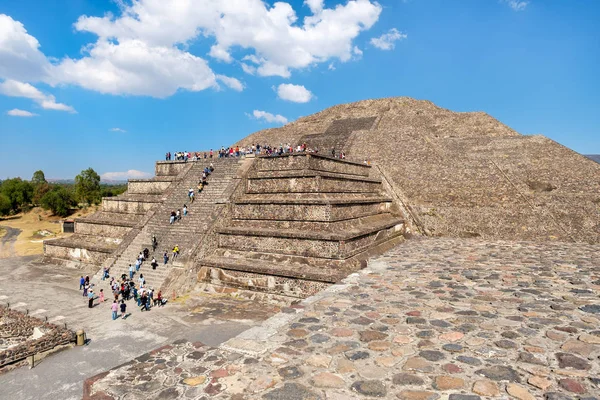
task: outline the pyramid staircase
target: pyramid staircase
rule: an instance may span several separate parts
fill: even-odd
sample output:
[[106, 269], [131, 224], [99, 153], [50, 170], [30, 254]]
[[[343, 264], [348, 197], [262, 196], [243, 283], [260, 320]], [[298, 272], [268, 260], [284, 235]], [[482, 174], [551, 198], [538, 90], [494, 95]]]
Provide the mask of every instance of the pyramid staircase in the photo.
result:
[[404, 227], [403, 220], [392, 212], [392, 199], [386, 195], [380, 179], [372, 177], [371, 166], [318, 155], [301, 153], [274, 157], [258, 157], [252, 169], [247, 175], [241, 192], [233, 196], [228, 218], [222, 222], [215, 232], [217, 246], [213, 251], [197, 260], [199, 279], [215, 288], [234, 288], [290, 298], [305, 298], [336, 282], [364, 266], [365, 260], [372, 252], [398, 243], [403, 240]]
[[[227, 201], [236, 185], [236, 179], [241, 160], [233, 158], [224, 158], [189, 162], [189, 167], [164, 192], [162, 201], [154, 207], [141, 229], [137, 230], [127, 245], [103, 266], [110, 268], [110, 275], [120, 277], [123, 273], [128, 274], [129, 264], [134, 265], [138, 255], [143, 249], [148, 248], [150, 252], [149, 260], [143, 263], [140, 273], [144, 275], [147, 284], [159, 289], [173, 268], [182, 268], [195, 252], [208, 228], [212, 225]], [[204, 168], [209, 166], [212, 161], [215, 169], [207, 179], [208, 183], [199, 195], [196, 189], [198, 183], [201, 179]], [[182, 216], [180, 221], [170, 224], [169, 218], [171, 211], [182, 210], [184, 204], [188, 205], [188, 216]], [[104, 268], [101, 268], [93, 279], [102, 288], [101, 275]], [[179, 246], [181, 254], [173, 261], [172, 250], [175, 245]], [[156, 235], [158, 245], [156, 252], [152, 251], [151, 236]], [[196, 191], [195, 201], [191, 203], [187, 195], [190, 188]], [[159, 265], [154, 271], [150, 266], [151, 257], [155, 257]], [[169, 255], [168, 265], [163, 264], [163, 254], [165, 250]]]

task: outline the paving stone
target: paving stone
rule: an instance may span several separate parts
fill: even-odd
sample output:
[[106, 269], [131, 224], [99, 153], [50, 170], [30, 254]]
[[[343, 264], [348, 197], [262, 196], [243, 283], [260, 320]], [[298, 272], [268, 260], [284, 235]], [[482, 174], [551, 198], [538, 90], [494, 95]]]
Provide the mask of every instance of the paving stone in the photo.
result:
[[559, 368], [571, 368], [579, 370], [589, 370], [592, 366], [585, 360], [572, 354], [564, 353], [556, 353], [556, 357], [559, 363]]
[[337, 375], [327, 372], [322, 372], [312, 377], [312, 382], [314, 386], [321, 388], [340, 388], [345, 386], [345, 382], [344, 379]]
[[429, 362], [423, 358], [419, 357], [414, 357], [407, 359], [403, 367], [403, 370], [412, 370], [424, 372], [429, 372], [433, 371], [433, 365]]
[[360, 340], [364, 342], [368, 342], [377, 340], [381, 340], [386, 339], [388, 335], [384, 333], [372, 330], [368, 330], [366, 331], [362, 331], [358, 334], [360, 334]]
[[465, 381], [461, 378], [448, 376], [437, 376], [434, 381], [433, 386], [434, 389], [443, 391], [448, 390], [460, 389], [465, 385]]
[[552, 382], [548, 379], [541, 377], [537, 376], [533, 376], [528, 379], [528, 383], [533, 386], [545, 391], [547, 389], [551, 386], [552, 386]]
[[534, 396], [524, 387], [520, 385], [513, 383], [508, 383], [506, 389], [507, 393], [516, 398], [520, 400], [536, 400], [535, 396]]
[[449, 332], [439, 335], [439, 339], [443, 341], [448, 341], [453, 342], [461, 340], [464, 336], [464, 333], [454, 331], [456, 332]]
[[473, 385], [472, 391], [477, 394], [484, 396], [492, 397], [496, 397], [500, 395], [500, 391], [496, 383], [488, 380], [477, 380]]
[[477, 366], [482, 365], [482, 363], [480, 359], [472, 357], [464, 356], [459, 356], [455, 359], [457, 359], [457, 361], [470, 365]]
[[459, 353], [463, 351], [464, 349], [464, 347], [460, 345], [456, 344], [446, 344], [442, 346], [443, 351], [444, 350], [453, 353]]
[[424, 391], [402, 390], [397, 396], [398, 399], [405, 400], [436, 400], [440, 398], [440, 395], [436, 393], [428, 391]]
[[298, 367], [294, 366], [289, 366], [287, 367], [283, 367], [278, 370], [279, 375], [285, 379], [293, 379], [298, 378], [304, 375], [304, 374]]
[[349, 337], [353, 335], [354, 333], [354, 331], [348, 328], [335, 328], [330, 331], [330, 333], [331, 335], [337, 337]]
[[337, 362], [336, 372], [344, 374], [346, 373], [350, 373], [356, 371], [356, 369], [355, 365], [351, 361], [344, 359], [339, 359]]
[[423, 385], [425, 383], [423, 379], [415, 375], [404, 373], [398, 373], [400, 374], [395, 374], [392, 378], [392, 380], [393, 384], [398, 385], [414, 385], [418, 386]]
[[324, 368], [328, 368], [331, 362], [332, 358], [331, 356], [325, 355], [311, 355], [311, 356], [307, 358], [305, 362], [309, 365], [316, 367]]
[[454, 393], [449, 395], [448, 400], [481, 400], [480, 396], [467, 394], [458, 394]]
[[447, 363], [449, 364], [444, 364], [442, 367], [442, 369], [448, 373], [455, 374], [463, 372], [463, 369], [457, 365], [455, 364]]
[[597, 351], [600, 347], [577, 340], [569, 340], [561, 346], [561, 350], [571, 353], [576, 353], [584, 357], [588, 357], [591, 354]]
[[521, 382], [520, 376], [513, 368], [505, 366], [493, 366], [475, 371], [478, 374], [486, 377], [489, 379], [497, 381]]
[[379, 397], [385, 397], [387, 393], [386, 387], [381, 381], [375, 380], [368, 380], [364, 381], [357, 381], [352, 384], [351, 389], [354, 391], [366, 396]]
[[567, 378], [563, 379], [561, 379], [558, 383], [560, 387], [568, 391], [573, 393], [582, 394], [586, 392], [586, 390], [584, 386], [579, 382], [573, 379]]
[[303, 385], [296, 383], [285, 383], [282, 388], [275, 389], [263, 395], [262, 398], [268, 400], [322, 400], [322, 397], [315, 393], [311, 391]]
[[592, 305], [586, 305], [579, 308], [582, 311], [589, 313], [596, 314], [600, 314], [600, 304], [596, 304]]
[[419, 352], [419, 356], [429, 361], [439, 361], [445, 358], [445, 356], [442, 352], [431, 350], [424, 350]]
[[550, 392], [544, 394], [544, 399], [549, 400], [573, 400], [571, 396], [566, 395], [562, 393], [556, 392]]

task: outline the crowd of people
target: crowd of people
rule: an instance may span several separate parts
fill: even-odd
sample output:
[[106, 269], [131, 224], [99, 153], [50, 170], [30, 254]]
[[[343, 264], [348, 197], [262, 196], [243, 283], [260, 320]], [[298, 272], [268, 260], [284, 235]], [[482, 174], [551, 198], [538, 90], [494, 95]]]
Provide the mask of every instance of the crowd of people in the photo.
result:
[[[203, 159], [211, 159], [216, 156], [216, 158], [229, 158], [242, 157], [251, 154], [258, 156], [275, 156], [296, 153], [319, 153], [318, 147], [310, 147], [305, 143], [294, 146], [289, 143], [283, 144], [283, 143], [278, 146], [255, 144], [243, 147], [238, 146], [226, 147], [222, 147], [215, 153], [212, 148], [209, 152], [167, 152], [165, 156], [165, 160], [187, 161], [190, 160], [195, 161]], [[330, 155], [335, 158], [346, 159], [345, 151], [337, 151], [332, 147]]]
[[[153, 287], [148, 285], [144, 276], [140, 271], [143, 265], [149, 258], [150, 252], [148, 248], [144, 248], [138, 255], [134, 264], [129, 264], [128, 273], [124, 273], [119, 277], [111, 276], [109, 268], [104, 267], [101, 276], [102, 281], [110, 279], [109, 284], [112, 295], [113, 302], [111, 306], [112, 320], [118, 319], [118, 313], [120, 310], [122, 319], [127, 317], [127, 302], [132, 299], [142, 311], [148, 311], [154, 306], [162, 307], [168, 301], [163, 296], [160, 290], [156, 293]], [[93, 288], [94, 284], [90, 282], [90, 276], [80, 276], [79, 287], [84, 297], [87, 298], [89, 308], [94, 308], [94, 300], [99, 300], [97, 304], [101, 304], [108, 300], [105, 296], [104, 289], [101, 288], [97, 294]], [[153, 270], [158, 267], [158, 263], [154, 257], [149, 263]], [[152, 241], [153, 251], [157, 246], [157, 240], [153, 234]], [[179, 252], [178, 246], [175, 246], [173, 253], [175, 258]], [[168, 261], [168, 256], [165, 250], [165, 265]], [[139, 274], [137, 281], [134, 278]]]

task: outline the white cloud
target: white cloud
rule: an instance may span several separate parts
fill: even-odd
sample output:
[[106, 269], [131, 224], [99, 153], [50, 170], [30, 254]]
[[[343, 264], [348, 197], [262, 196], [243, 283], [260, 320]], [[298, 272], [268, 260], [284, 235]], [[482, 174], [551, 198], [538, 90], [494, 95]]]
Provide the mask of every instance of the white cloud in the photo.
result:
[[6, 114], [10, 116], [23, 117], [31, 117], [38, 116], [38, 114], [32, 113], [28, 111], [17, 109], [8, 110]]
[[[361, 32], [370, 29], [379, 18], [382, 8], [375, 0], [351, 0], [325, 8], [323, 0], [305, 0], [312, 14], [300, 20], [289, 2], [280, 1], [273, 3], [257, 0], [243, 0], [229, 1], [207, 0], [181, 1], [151, 0], [119, 1], [119, 12], [115, 15], [108, 13], [103, 16], [80, 16], [74, 25], [76, 31], [93, 33], [97, 38], [83, 47], [81, 56], [72, 58], [68, 57], [50, 62], [40, 50], [40, 45], [36, 38], [28, 34], [22, 23], [0, 14], [0, 79], [12, 79], [29, 83], [40, 81], [53, 85], [70, 84], [103, 93], [119, 95], [144, 95], [162, 98], [172, 95], [179, 90], [198, 91], [217, 87], [218, 74], [211, 69], [205, 59], [193, 53], [195, 42], [202, 42], [210, 46], [209, 57], [229, 63], [236, 61], [235, 52], [248, 54], [240, 64], [244, 72], [264, 76], [290, 77], [294, 70], [306, 68], [318, 63], [330, 63], [334, 58], [346, 63], [354, 58], [354, 41]], [[240, 85], [229, 81], [237, 91]]]
[[49, 69], [51, 65], [43, 53], [39, 49], [40, 45], [36, 38], [28, 34], [22, 23], [14, 20], [9, 16], [4, 14], [0, 14], [0, 78], [17, 80], [22, 81], [37, 81], [42, 79], [47, 76]]
[[145, 179], [154, 176], [150, 173], [144, 172], [136, 170], [129, 170], [124, 172], [107, 172], [101, 175], [101, 180], [116, 180], [137, 179]]
[[506, 4], [515, 11], [522, 11], [526, 8], [529, 3], [529, 1], [519, 0], [501, 0], [501, 2]]
[[72, 107], [61, 103], [57, 103], [54, 96], [45, 94], [30, 84], [12, 80], [6, 80], [0, 84], [0, 94], [12, 97], [22, 97], [31, 99], [35, 101], [44, 109], [63, 111], [74, 113], [76, 112]]
[[115, 132], [124, 133], [128, 132], [125, 130], [117, 127], [115, 128], [111, 128], [110, 131]]
[[252, 115], [247, 114], [251, 117], [253, 117], [256, 119], [261, 119], [266, 121], [267, 122], [272, 123], [285, 124], [289, 121], [284, 116], [280, 115], [279, 114], [275, 115], [266, 111], [254, 110]]
[[303, 86], [299, 85], [287, 84], [280, 84], [277, 89], [277, 93], [279, 98], [290, 101], [300, 103], [305, 103], [310, 101], [313, 96], [313, 94]]
[[53, 76], [55, 83], [69, 83], [102, 93], [116, 94], [144, 95], [162, 98], [172, 95], [180, 88], [192, 91], [199, 91], [212, 87], [217, 87], [215, 75], [209, 67], [206, 61], [189, 53], [174, 47], [152, 46], [146, 42], [135, 39], [122, 40], [117, 44], [107, 39], [101, 39], [88, 49], [88, 55], [80, 59], [65, 58], [57, 67]]
[[390, 50], [394, 48], [395, 42], [399, 40], [406, 39], [407, 35], [398, 31], [396, 28], [392, 28], [386, 33], [377, 38], [372, 38], [370, 42], [372, 45], [382, 50]]
[[222, 75], [218, 75], [217, 74], [216, 79], [220, 81], [227, 86], [232, 89], [239, 92], [239, 91], [243, 91], [244, 87], [244, 86], [238, 79]]
[[334, 71], [336, 68], [334, 64], [335, 63], [330, 63], [328, 66], [328, 70]]
[[242, 69], [245, 73], [252, 75], [254, 75], [256, 72], [256, 67], [249, 65], [245, 63], [241, 63]]

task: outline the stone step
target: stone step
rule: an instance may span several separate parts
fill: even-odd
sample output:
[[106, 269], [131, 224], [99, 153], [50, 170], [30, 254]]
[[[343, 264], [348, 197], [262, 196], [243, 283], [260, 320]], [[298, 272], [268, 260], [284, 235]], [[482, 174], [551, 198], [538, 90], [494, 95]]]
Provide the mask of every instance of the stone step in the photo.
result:
[[256, 170], [261, 171], [306, 170], [312, 170], [346, 174], [355, 175], [369, 176], [371, 167], [364, 164], [330, 157], [318, 154], [293, 153], [275, 157], [267, 156], [259, 156], [256, 160]]
[[267, 171], [248, 177], [247, 184], [247, 193], [251, 194], [272, 193], [378, 193], [381, 189], [381, 181], [363, 176], [352, 176], [341, 174], [318, 171], [305, 170], [295, 171], [287, 171]]
[[269, 229], [253, 229], [253, 227], [227, 227], [218, 229], [218, 246], [222, 248], [270, 253], [275, 252], [288, 255], [306, 256], [333, 259], [345, 259], [381, 242], [403, 234], [404, 230], [403, 221], [399, 218], [392, 218], [385, 221], [381, 221], [343, 232], [324, 232], [288, 229], [277, 230]]
[[296, 194], [286, 196], [278, 195], [268, 199], [261, 195], [245, 195], [242, 199], [236, 200], [232, 208], [232, 219], [252, 219], [298, 221], [314, 221], [331, 222], [388, 212], [392, 203], [390, 198], [383, 196], [377, 196], [357, 195], [348, 193], [326, 196], [319, 196], [312, 194], [303, 196]]

